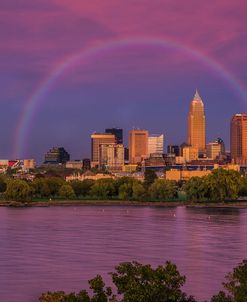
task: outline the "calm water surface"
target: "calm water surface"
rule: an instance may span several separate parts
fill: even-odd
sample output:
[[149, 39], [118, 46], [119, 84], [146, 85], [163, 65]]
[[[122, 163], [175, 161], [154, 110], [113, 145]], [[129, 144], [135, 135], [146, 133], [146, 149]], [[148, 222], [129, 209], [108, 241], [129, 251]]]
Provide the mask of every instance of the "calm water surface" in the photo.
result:
[[221, 288], [221, 283], [225, 274], [247, 256], [247, 209], [187, 209], [185, 207], [169, 208], [139, 207], [123, 207], [83, 206], [81, 207], [60, 207], [20, 209], [0, 208], [0, 301], [13, 302], [36, 302], [41, 293], [50, 290], [78, 291], [83, 288], [88, 288], [86, 281], [99, 273], [107, 277], [107, 272], [112, 271], [119, 262], [135, 260], [154, 265], [163, 264], [167, 259], [176, 263], [181, 273], [186, 274], [187, 278], [185, 290], [200, 300], [208, 299]]

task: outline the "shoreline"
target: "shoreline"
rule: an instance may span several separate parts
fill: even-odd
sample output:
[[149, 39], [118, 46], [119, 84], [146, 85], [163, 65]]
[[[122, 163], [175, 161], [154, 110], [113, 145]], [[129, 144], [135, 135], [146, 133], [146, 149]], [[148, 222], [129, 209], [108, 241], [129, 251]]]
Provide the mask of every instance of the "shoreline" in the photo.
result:
[[0, 207], [26, 208], [37, 207], [47, 207], [62, 206], [66, 207], [75, 206], [120, 206], [151, 207], [173, 207], [184, 206], [188, 208], [247, 208], [247, 200], [241, 201], [226, 202], [224, 203], [221, 202], [199, 203], [176, 201], [153, 202], [147, 201], [132, 201], [110, 200], [53, 200], [51, 201], [35, 201], [29, 202], [7, 201], [0, 201]]

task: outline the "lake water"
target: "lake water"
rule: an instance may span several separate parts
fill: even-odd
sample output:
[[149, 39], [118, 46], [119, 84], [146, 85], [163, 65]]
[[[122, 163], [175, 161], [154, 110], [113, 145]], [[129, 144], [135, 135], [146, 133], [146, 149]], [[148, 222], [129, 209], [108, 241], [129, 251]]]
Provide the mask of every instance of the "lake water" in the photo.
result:
[[88, 288], [87, 280], [99, 273], [105, 277], [119, 262], [135, 260], [154, 265], [164, 264], [167, 259], [176, 263], [180, 272], [187, 275], [185, 290], [196, 297], [200, 301], [208, 299], [220, 289], [225, 275], [245, 257], [247, 258], [247, 209], [197, 209], [181, 207], [173, 208], [154, 207], [94, 206], [82, 206], [80, 207], [60, 207], [16, 209], [12, 208], [0, 208], [0, 301], [13, 302], [35, 302], [43, 291], [53, 290], [78, 291], [83, 288]]

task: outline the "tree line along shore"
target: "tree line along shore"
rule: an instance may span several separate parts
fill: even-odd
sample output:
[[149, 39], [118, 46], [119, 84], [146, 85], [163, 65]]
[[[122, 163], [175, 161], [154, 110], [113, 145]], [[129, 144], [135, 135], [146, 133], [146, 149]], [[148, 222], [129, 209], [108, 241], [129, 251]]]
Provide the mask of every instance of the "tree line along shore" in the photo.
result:
[[[167, 204], [178, 205], [182, 204], [201, 205], [234, 205], [239, 206], [238, 200], [242, 198], [244, 200], [247, 195], [247, 177], [241, 173], [233, 170], [216, 169], [210, 174], [203, 177], [194, 177], [186, 182], [179, 182], [158, 178], [154, 171], [148, 169], [145, 173], [145, 177], [143, 182], [130, 177], [124, 177], [115, 179], [109, 178], [95, 180], [87, 179], [82, 181], [76, 180], [66, 182], [62, 177], [54, 176], [37, 175], [32, 181], [16, 179], [6, 176], [0, 176], [0, 187], [1, 205], [16, 205], [23, 203], [28, 205], [37, 204], [56, 204], [87, 203], [98, 204], [111, 202], [115, 204]], [[246, 202], [240, 203], [245, 206]]]

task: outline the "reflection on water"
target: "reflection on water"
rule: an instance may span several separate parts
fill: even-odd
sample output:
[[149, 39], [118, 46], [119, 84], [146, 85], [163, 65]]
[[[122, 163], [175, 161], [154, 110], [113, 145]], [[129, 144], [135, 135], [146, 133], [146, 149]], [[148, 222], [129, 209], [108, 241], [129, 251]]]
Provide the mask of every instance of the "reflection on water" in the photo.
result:
[[60, 207], [17, 209], [0, 208], [0, 301], [17, 302], [35, 302], [43, 291], [54, 290], [77, 291], [83, 288], [88, 288], [87, 281], [98, 273], [109, 279], [106, 273], [112, 271], [119, 262], [135, 260], [154, 265], [163, 264], [167, 259], [176, 263], [181, 273], [186, 274], [187, 278], [185, 289], [188, 293], [196, 296], [199, 300], [208, 299], [221, 288], [224, 275], [240, 262], [247, 254], [247, 209], [212, 209], [204, 208], [200, 209], [180, 207], [175, 208], [151, 207], [123, 207], [84, 206], [80, 207]]

